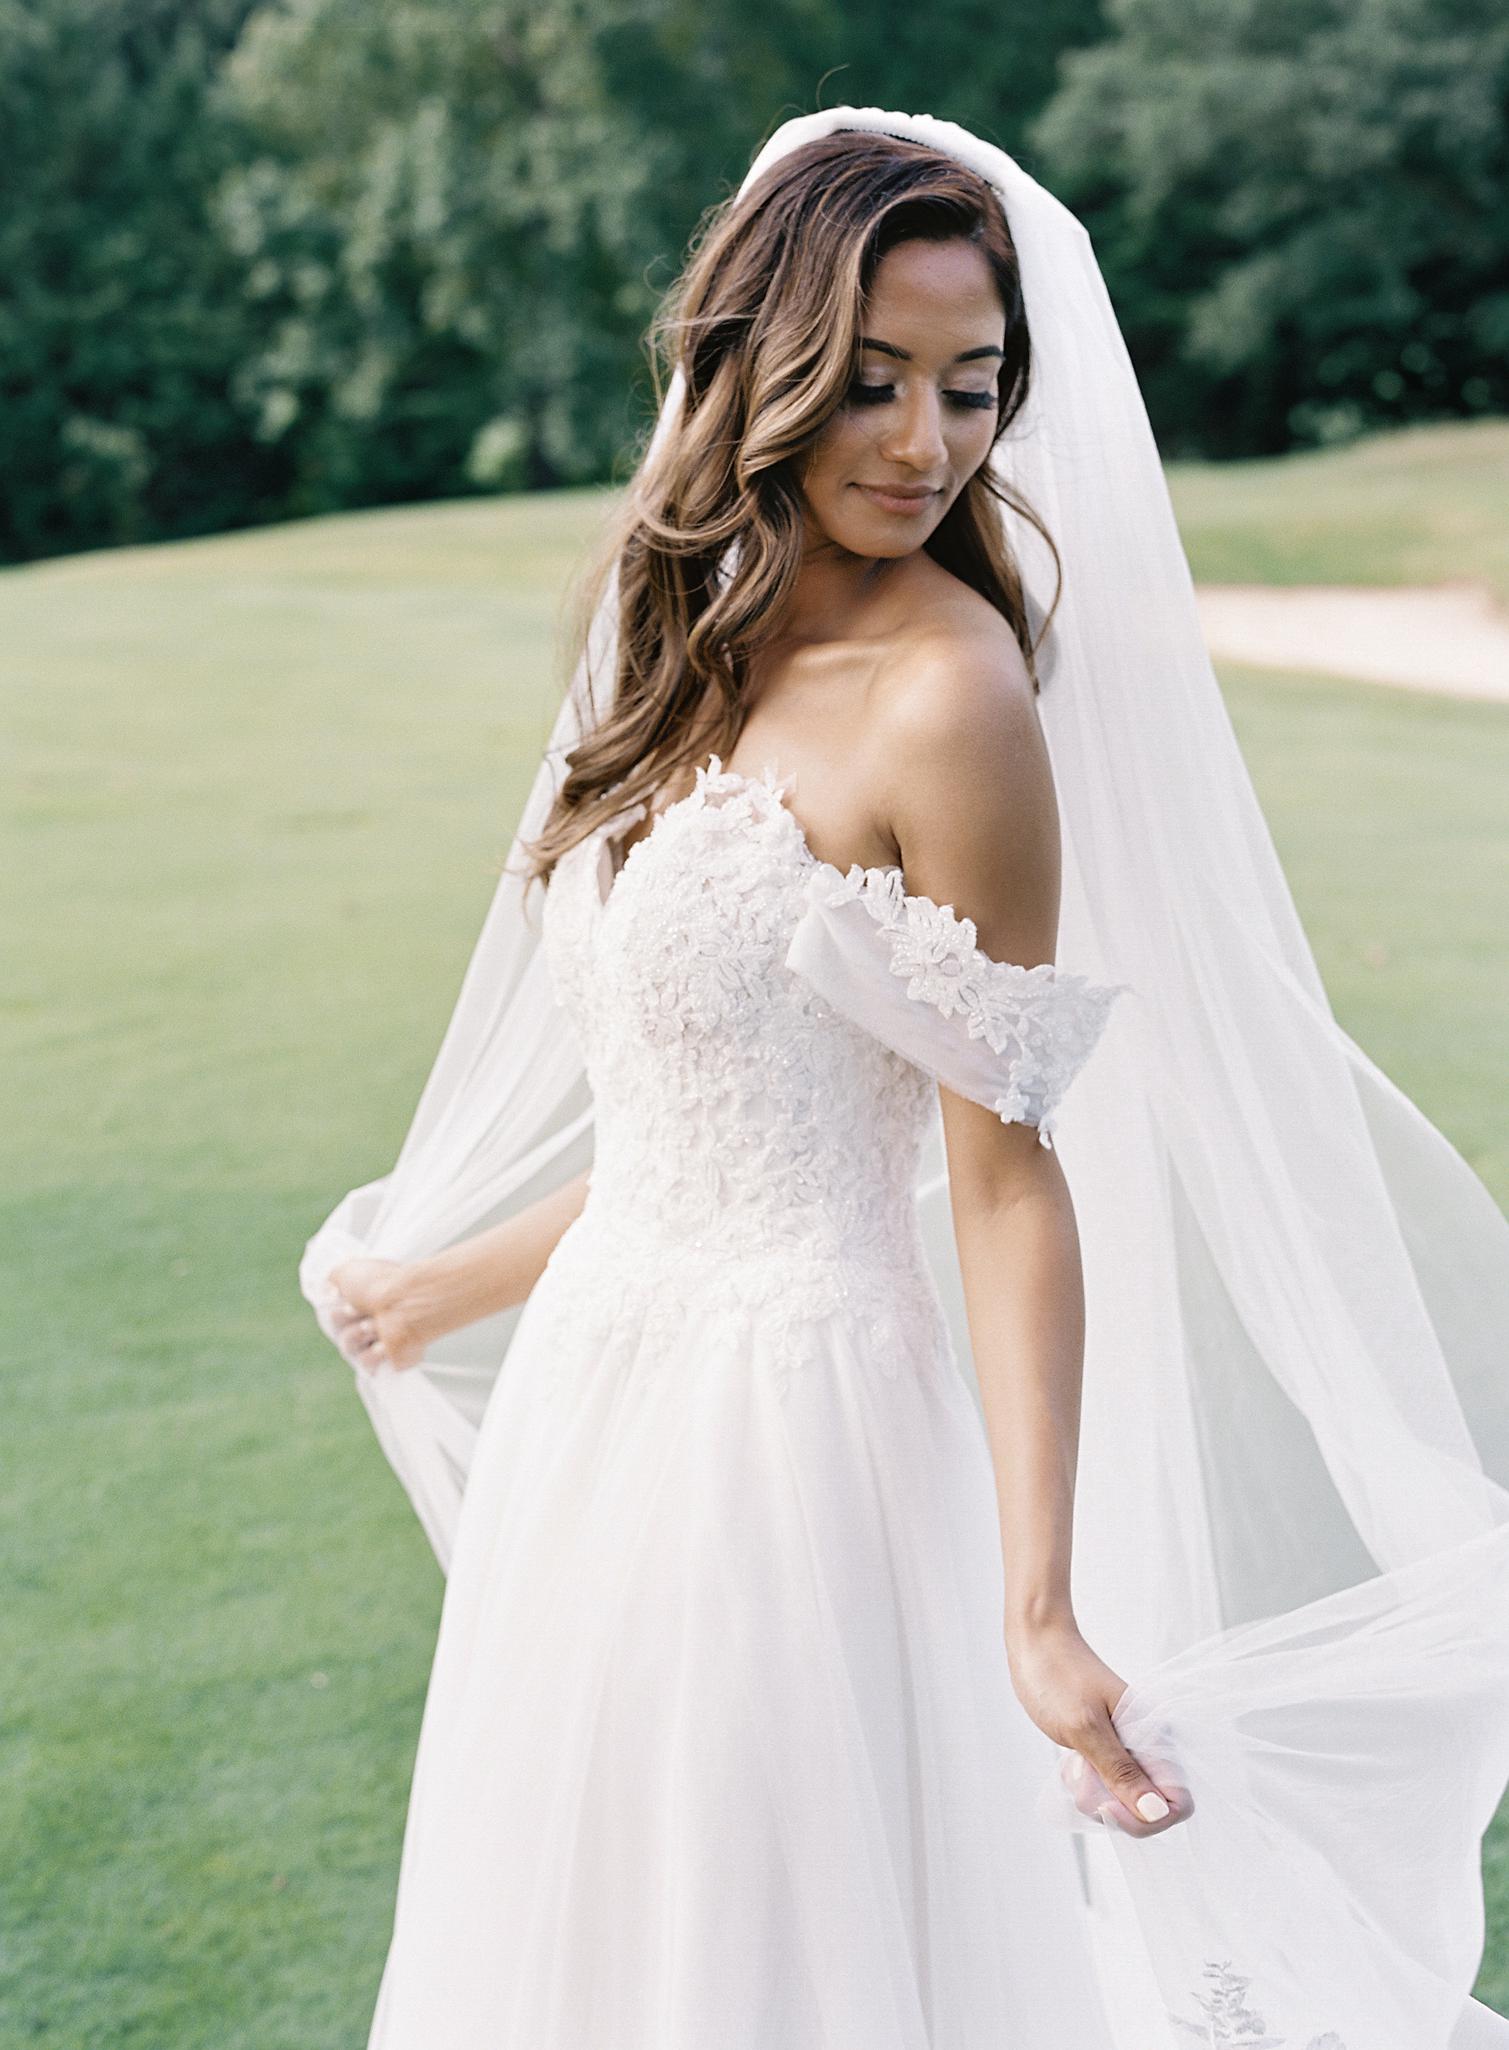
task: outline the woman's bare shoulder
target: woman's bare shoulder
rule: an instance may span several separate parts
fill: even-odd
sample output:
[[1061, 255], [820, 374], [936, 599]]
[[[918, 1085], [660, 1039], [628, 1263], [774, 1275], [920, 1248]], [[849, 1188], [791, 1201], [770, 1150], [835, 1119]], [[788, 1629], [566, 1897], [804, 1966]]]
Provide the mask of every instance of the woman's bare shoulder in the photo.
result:
[[1010, 901], [1052, 904], [1057, 820], [1047, 749], [1030, 672], [1009, 622], [988, 601], [941, 570], [902, 631], [891, 637], [875, 698], [875, 812], [880, 829], [900, 850], [910, 885], [924, 893], [968, 904], [1000, 944], [1043, 944], [1052, 934], [1004, 926], [1000, 906]]
[[1011, 625], [992, 603], [940, 566], [929, 563], [934, 576], [917, 578], [908, 617], [887, 639], [878, 677], [875, 708], [890, 730], [891, 743], [966, 748], [976, 743], [999, 747], [1035, 708], [1031, 675]]

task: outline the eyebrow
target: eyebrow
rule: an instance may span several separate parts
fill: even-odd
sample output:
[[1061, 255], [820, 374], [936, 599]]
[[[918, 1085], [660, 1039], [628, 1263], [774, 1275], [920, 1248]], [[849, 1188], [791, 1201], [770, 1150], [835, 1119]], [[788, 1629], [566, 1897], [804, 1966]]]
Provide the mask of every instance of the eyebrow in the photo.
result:
[[[910, 352], [876, 338], [860, 336], [860, 348], [876, 351], [900, 360], [911, 360]], [[1004, 360], [1004, 350], [994, 345], [986, 345], [961, 352], [950, 360], [955, 363], [964, 362], [992, 356]]]

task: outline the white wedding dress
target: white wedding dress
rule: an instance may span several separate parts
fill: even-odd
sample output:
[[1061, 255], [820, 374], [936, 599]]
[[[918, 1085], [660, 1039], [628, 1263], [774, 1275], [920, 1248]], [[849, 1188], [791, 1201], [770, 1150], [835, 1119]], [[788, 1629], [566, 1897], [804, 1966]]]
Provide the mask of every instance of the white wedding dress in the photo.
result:
[[1002, 1567], [991, 1461], [918, 1235], [914, 1188], [937, 1078], [1050, 1136], [1054, 1105], [1092, 1050], [1119, 987], [988, 960], [952, 909], [905, 893], [899, 869], [839, 871], [814, 856], [778, 782], [724, 771], [716, 756], [613, 873], [614, 840], [642, 810], [626, 811], [566, 855], [547, 890], [543, 943], [565, 1030], [578, 1034], [597, 1109], [591, 1193], [530, 1295], [481, 1425], [458, 1526], [412, 1789], [393, 1936], [371, 2036], [372, 2050], [1111, 2050], [1113, 2041], [1084, 1933], [1078, 1839], [1041, 1821], [1033, 1801], [1056, 1752], [1014, 1698], [1004, 1652]]

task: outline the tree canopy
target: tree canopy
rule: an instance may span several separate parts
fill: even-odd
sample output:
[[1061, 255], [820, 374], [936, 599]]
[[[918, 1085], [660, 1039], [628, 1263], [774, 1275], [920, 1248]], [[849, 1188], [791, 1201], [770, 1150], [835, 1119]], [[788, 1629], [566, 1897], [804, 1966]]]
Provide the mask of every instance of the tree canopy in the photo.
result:
[[733, 189], [759, 143], [785, 116], [834, 101], [912, 107], [961, 121], [1004, 146], [1078, 210], [1090, 228], [1166, 453], [1236, 455], [1339, 439], [1387, 421], [1503, 411], [1509, 398], [1509, 22], [1489, 0], [1043, 0], [1028, 14], [968, 0], [931, 12], [883, 0], [443, 0], [0, 0], [0, 115], [9, 141], [0, 224], [0, 431], [6, 449], [0, 555], [9, 560], [367, 504], [611, 479], [624, 473], [647, 423], [651, 386], [641, 338], [707, 207]]

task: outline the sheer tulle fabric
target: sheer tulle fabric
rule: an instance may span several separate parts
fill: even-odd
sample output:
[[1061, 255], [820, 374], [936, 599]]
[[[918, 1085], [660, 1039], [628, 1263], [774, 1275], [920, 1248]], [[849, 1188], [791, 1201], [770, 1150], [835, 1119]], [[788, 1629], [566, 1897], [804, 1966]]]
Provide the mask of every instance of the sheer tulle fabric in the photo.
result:
[[1047, 1146], [1060, 1101], [1099, 1040], [1114, 1000], [1127, 986], [1103, 987], [1048, 963], [1024, 965], [991, 960], [978, 945], [974, 922], [922, 895], [906, 892], [902, 870], [853, 867], [846, 876], [823, 862], [809, 878], [807, 908], [791, 942], [785, 961], [834, 1005], [956, 1093], [994, 1110], [1004, 1121], [1032, 1123]]
[[[1018, 1808], [1051, 1749], [1022, 1714], [998, 1656], [999, 1562], [981, 1540], [994, 1519], [993, 1484], [964, 1383], [891, 1332], [858, 1342], [840, 1317], [808, 1326], [809, 1368], [782, 1385], [788, 1357], [758, 1313], [712, 1309], [670, 1336], [629, 1313], [602, 1328], [576, 1315], [574, 1248], [533, 1299], [476, 1452], [480, 1496], [460, 1528], [411, 1806], [395, 1932], [372, 2038], [375, 2046], [560, 2046], [815, 2050], [975, 2050], [1010, 2016], [1012, 2050], [1101, 2050], [1110, 2044], [1079, 1912], [1080, 1879], [1068, 1836], [1034, 1829]], [[525, 1648], [500, 1680], [491, 1646]]]
[[[1067, 568], [1041, 703], [1065, 836], [1059, 968], [1134, 991], [1059, 1109], [1053, 1138], [1074, 1194], [1087, 1286], [1086, 1390], [1076, 1530], [1076, 1607], [1089, 1639], [1132, 1683], [1117, 1720], [1129, 1742], [1161, 1743], [1198, 1802], [1191, 1821], [1154, 1840], [1083, 1831], [1055, 1775], [1036, 1810], [1045, 1872], [1063, 1842], [1078, 1843], [1087, 1889], [1077, 1908], [1098, 1961], [1115, 1976], [1117, 2050], [1260, 2041], [1323, 2050], [1471, 2050], [1509, 2043], [1509, 2027], [1468, 1999], [1483, 1931], [1477, 1842], [1509, 1775], [1509, 1492], [1509, 1227], [1471, 1167], [1335, 1022], [1214, 680], [1152, 435], [1087, 236], [1005, 153], [931, 117], [837, 108], [783, 125], [748, 176], [809, 137], [843, 127], [884, 129], [947, 149], [996, 183], [1013, 226], [1034, 342], [1035, 393], [997, 452], [1000, 470], [1046, 519]], [[593, 1105], [581, 1057], [552, 1002], [516, 867], [509, 863], [401, 1156], [390, 1174], [351, 1194], [307, 1247], [300, 1280], [319, 1313], [330, 1266], [352, 1249], [419, 1255], [482, 1228], [581, 1168], [593, 1155]], [[445, 1559], [487, 1395], [514, 1330], [513, 1314], [454, 1335], [416, 1373], [360, 1381], [383, 1444]], [[611, 591], [520, 825], [536, 831], [567, 751], [611, 672]], [[925, 1244], [966, 1366], [968, 1349], [936, 1124], [918, 1162]], [[1026, 524], [1007, 516], [1038, 618], [1052, 593], [1052, 570]]]

